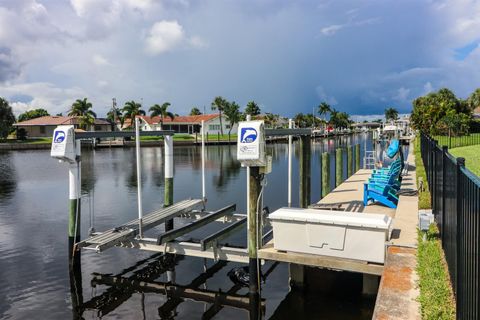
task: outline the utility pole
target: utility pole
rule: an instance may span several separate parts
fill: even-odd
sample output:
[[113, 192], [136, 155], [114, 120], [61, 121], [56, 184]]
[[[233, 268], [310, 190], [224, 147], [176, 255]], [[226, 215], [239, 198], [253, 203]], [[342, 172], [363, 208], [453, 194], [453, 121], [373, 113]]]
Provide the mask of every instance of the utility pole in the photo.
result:
[[117, 105], [116, 100], [116, 98], [112, 98], [112, 109], [114, 116], [114, 131], [116, 131], [117, 127], [117, 123], [118, 119], [116, 105]]

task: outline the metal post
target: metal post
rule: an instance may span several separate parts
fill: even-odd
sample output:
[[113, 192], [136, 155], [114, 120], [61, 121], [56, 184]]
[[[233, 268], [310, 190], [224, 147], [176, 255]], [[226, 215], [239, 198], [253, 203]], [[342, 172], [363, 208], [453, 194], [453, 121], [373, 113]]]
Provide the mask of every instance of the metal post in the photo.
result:
[[[165, 176], [164, 199], [164, 207], [172, 206], [173, 202], [173, 165], [174, 167], [173, 160], [173, 136], [168, 135], [164, 137], [165, 169]], [[165, 221], [165, 230], [167, 231], [173, 229], [173, 219]]]
[[446, 192], [445, 187], [446, 189], [446, 166], [448, 147], [443, 145], [442, 150], [442, 212], [440, 236], [441, 236], [442, 244], [442, 246], [444, 242], [445, 218]]
[[356, 144], [355, 147], [355, 172], [357, 172], [360, 168], [360, 144]]
[[75, 146], [76, 150], [77, 162], [69, 164], [69, 220], [68, 227], [69, 249], [69, 258], [73, 253], [75, 243], [80, 242], [80, 228], [81, 206], [81, 186], [80, 182], [81, 180], [80, 141], [75, 141]]
[[136, 157], [137, 179], [137, 188], [138, 206], [139, 234], [140, 238], [143, 237], [143, 223], [142, 221], [143, 217], [142, 194], [141, 171], [141, 164], [140, 141], [140, 123], [139, 118], [135, 118], [135, 127], [136, 149]]
[[310, 162], [311, 154], [311, 136], [301, 136], [300, 145], [300, 162], [299, 160], [300, 168], [300, 190], [299, 199], [300, 207], [307, 208], [310, 203], [311, 187], [311, 160]]
[[464, 318], [461, 313], [462, 309], [460, 304], [463, 302], [463, 298], [461, 285], [461, 281], [463, 277], [463, 272], [462, 272], [464, 256], [461, 254], [463, 245], [462, 241], [462, 237], [464, 230], [463, 226], [464, 222], [464, 216], [462, 208], [462, 200], [464, 196], [463, 183], [462, 179], [463, 175], [461, 168], [465, 166], [465, 158], [461, 157], [457, 158], [456, 183], [456, 229], [456, 243], [455, 247], [456, 259], [456, 264], [455, 268], [456, 278], [454, 289], [456, 296], [457, 317], [460, 319]]
[[[291, 207], [292, 201], [292, 146], [292, 135], [289, 135], [288, 140], [288, 207]], [[293, 129], [293, 120], [289, 118], [289, 129]]]
[[322, 174], [322, 198], [324, 198], [330, 191], [330, 156], [328, 152], [324, 152], [322, 155], [322, 168], [321, 166]]
[[201, 123], [201, 130], [202, 152], [202, 199], [204, 202], [205, 204], [206, 200], [206, 194], [205, 175], [205, 127], [204, 120], [202, 120]]
[[347, 149], [347, 173], [348, 179], [353, 173], [352, 159], [353, 157], [353, 148], [352, 146], [348, 146]]
[[336, 171], [336, 176], [335, 185], [336, 187], [340, 185], [342, 183], [343, 177], [343, 161], [342, 150], [341, 148], [337, 148], [336, 151], [336, 166], [335, 164]]

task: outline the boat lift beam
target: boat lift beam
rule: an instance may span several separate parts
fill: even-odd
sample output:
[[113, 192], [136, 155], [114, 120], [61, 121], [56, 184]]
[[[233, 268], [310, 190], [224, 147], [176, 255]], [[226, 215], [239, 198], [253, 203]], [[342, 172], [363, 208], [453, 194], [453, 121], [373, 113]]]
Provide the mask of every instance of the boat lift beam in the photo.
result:
[[220, 241], [230, 236], [241, 229], [247, 221], [247, 220], [246, 216], [245, 218], [233, 223], [201, 240], [200, 244], [202, 252], [210, 248], [215, 247], [216, 247], [219, 242]]
[[189, 233], [195, 230], [228, 214], [233, 213], [236, 209], [236, 203], [231, 205], [227, 206], [214, 212], [209, 213], [203, 217], [191, 223], [186, 225], [166, 232], [158, 236], [157, 244], [161, 245], [173, 240], [181, 236]]
[[202, 252], [201, 243], [185, 242], [187, 241], [177, 242], [168, 242], [162, 245], [157, 245], [157, 239], [153, 238], [149, 238], [135, 239], [137, 238], [120, 243], [118, 246], [126, 248], [130, 248], [154, 252], [160, 252], [181, 255], [203, 258], [211, 259], [215, 261], [222, 260], [241, 263], [248, 263], [249, 261], [248, 252], [246, 248], [238, 248], [226, 246], [211, 247]]
[[[135, 131], [86, 131], [84, 132], [75, 132], [75, 139], [77, 140], [84, 139], [101, 138], [134, 137], [136, 135]], [[154, 131], [140, 131], [140, 136], [171, 136], [175, 134], [174, 130], [158, 130]]]

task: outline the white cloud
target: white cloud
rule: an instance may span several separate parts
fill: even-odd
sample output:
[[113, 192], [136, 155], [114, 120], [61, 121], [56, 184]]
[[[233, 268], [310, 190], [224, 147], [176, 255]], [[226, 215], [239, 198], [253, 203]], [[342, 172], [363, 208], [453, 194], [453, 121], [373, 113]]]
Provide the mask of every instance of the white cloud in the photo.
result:
[[171, 50], [180, 44], [183, 40], [185, 36], [183, 28], [176, 20], [168, 21], [163, 20], [155, 23], [151, 28], [145, 40], [145, 48], [148, 53], [154, 55], [163, 53]]
[[335, 97], [327, 95], [326, 91], [325, 90], [322, 86], [317, 86], [315, 90], [318, 96], [322, 102], [326, 102], [331, 105], [337, 105], [338, 103]]
[[424, 90], [423, 95], [425, 95], [429, 93], [434, 91], [434, 89], [431, 83], [432, 82], [427, 82], [426, 84], [425, 82], [424, 88], [423, 86]]
[[18, 114], [27, 110], [35, 108], [45, 108], [52, 114], [54, 114], [67, 111], [74, 101], [79, 98], [86, 97], [87, 93], [82, 89], [77, 87], [63, 88], [58, 87], [51, 83], [43, 82], [36, 82], [32, 83], [6, 85], [0, 85], [0, 96], [6, 97], [8, 100], [17, 95], [27, 95], [33, 97], [32, 101], [27, 103], [21, 102], [11, 102], [12, 108], [15, 114]]
[[110, 65], [109, 61], [103, 56], [99, 54], [94, 54], [92, 58], [92, 62], [97, 66], [106, 66]]
[[189, 41], [189, 43], [192, 47], [201, 49], [206, 48], [208, 47], [208, 43], [206, 42], [201, 38], [197, 36], [192, 36], [194, 37], [190, 37], [188, 41]]
[[410, 89], [409, 89], [402, 87], [398, 89], [397, 88], [396, 94], [391, 98], [394, 100], [396, 100], [400, 102], [404, 102], [408, 101], [408, 97], [410, 93]]
[[326, 27], [325, 27], [321, 29], [321, 33], [327, 36], [331, 36], [333, 35], [340, 30], [346, 26], [346, 25], [343, 24], [341, 25], [336, 24], [338, 25], [333, 25]]

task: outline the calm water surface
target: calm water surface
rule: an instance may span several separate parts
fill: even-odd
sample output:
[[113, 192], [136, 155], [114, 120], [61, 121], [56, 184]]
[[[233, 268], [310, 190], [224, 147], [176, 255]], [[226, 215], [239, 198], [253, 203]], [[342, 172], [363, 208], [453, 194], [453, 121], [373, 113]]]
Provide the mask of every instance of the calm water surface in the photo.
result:
[[[145, 266], [160, 259], [150, 253], [118, 248], [111, 249], [101, 254], [83, 251], [81, 258], [81, 273], [75, 276], [82, 281], [71, 286], [68, 269], [67, 235], [68, 209], [68, 175], [67, 166], [51, 159], [48, 150], [0, 152], [0, 319], [55, 319], [82, 318], [158, 319], [173, 316], [177, 319], [197, 319], [213, 315], [218, 319], [248, 319], [248, 311], [229, 307], [212, 309], [210, 304], [189, 300], [179, 300], [154, 292], [127, 289], [115, 290], [103, 285], [91, 286], [92, 273], [132, 275], [136, 272], [144, 279], [160, 282], [167, 280], [165, 271], [157, 266], [154, 273]], [[137, 185], [134, 148], [118, 149], [82, 150], [82, 215], [81, 224], [82, 238], [86, 238], [89, 228], [94, 227], [98, 232], [118, 225], [137, 217]], [[320, 294], [306, 294], [288, 291], [288, 265], [279, 263], [269, 275], [262, 289], [262, 297], [266, 302], [265, 318], [274, 319], [308, 318], [321, 319], [370, 319], [373, 311], [374, 298], [366, 299], [356, 294], [360, 284], [346, 273], [338, 279], [335, 285], [318, 284]], [[238, 212], [245, 212], [246, 184], [245, 171], [236, 160], [235, 146], [208, 146], [207, 150], [206, 175], [208, 209], [214, 210], [235, 202]], [[176, 201], [201, 197], [201, 158], [199, 147], [186, 146], [174, 148], [175, 170], [174, 195]], [[163, 147], [142, 148], [144, 212], [149, 212], [163, 206]], [[287, 144], [272, 144], [267, 147], [273, 158], [273, 171], [267, 178], [268, 183], [265, 192], [265, 204], [271, 211], [287, 204]], [[317, 140], [313, 143], [312, 170], [312, 202], [320, 199], [320, 152], [333, 151], [338, 146], [362, 143], [362, 156], [364, 145], [371, 150], [371, 141], [365, 134], [356, 136]], [[228, 263], [196, 287], [208, 290], [246, 294], [247, 288], [235, 288], [226, 273], [240, 264]], [[188, 285], [205, 270], [204, 259], [184, 257], [177, 260], [175, 267], [176, 284]], [[218, 229], [221, 225], [212, 224], [188, 236], [197, 239]], [[231, 244], [246, 246], [246, 232], [240, 232], [227, 241]], [[83, 302], [87, 308], [81, 315], [72, 311], [72, 300]], [[293, 191], [298, 186], [297, 147], [293, 167]], [[298, 205], [298, 192], [293, 192], [293, 203]], [[148, 234], [152, 237], [164, 228], [159, 227]], [[206, 267], [212, 267], [215, 262], [207, 260]], [[265, 263], [264, 272], [271, 267], [272, 263]], [[343, 292], [336, 292], [332, 287], [341, 287]], [[183, 222], [176, 220], [177, 225]]]

